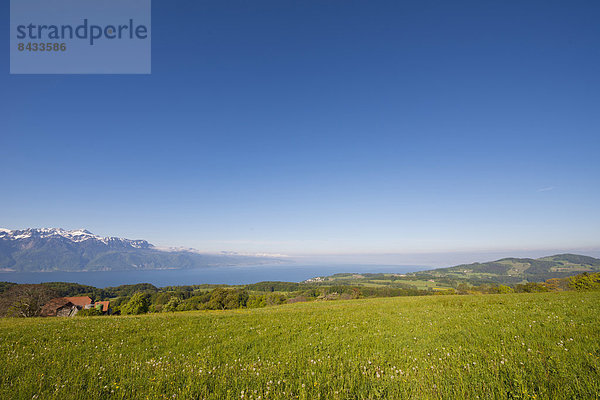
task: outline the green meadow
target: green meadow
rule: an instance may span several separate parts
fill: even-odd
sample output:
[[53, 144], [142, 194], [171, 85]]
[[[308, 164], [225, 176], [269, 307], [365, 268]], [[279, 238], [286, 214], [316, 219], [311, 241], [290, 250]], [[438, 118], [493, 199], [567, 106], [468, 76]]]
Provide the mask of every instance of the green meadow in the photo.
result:
[[395, 399], [591, 399], [600, 397], [600, 292], [553, 292], [495, 295], [403, 297], [291, 304], [274, 307], [225, 311], [200, 311], [129, 316], [60, 318], [0, 319], [0, 399]]

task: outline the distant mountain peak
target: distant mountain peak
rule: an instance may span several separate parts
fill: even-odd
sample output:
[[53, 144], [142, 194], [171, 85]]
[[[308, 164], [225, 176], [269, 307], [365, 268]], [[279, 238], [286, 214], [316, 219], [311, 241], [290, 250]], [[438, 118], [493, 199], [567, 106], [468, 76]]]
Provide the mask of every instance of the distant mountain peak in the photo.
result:
[[0, 239], [17, 241], [31, 239], [40, 239], [63, 238], [72, 242], [77, 243], [88, 241], [94, 241], [106, 245], [118, 243], [135, 248], [146, 248], [153, 246], [145, 240], [136, 240], [124, 239], [116, 237], [103, 237], [92, 233], [86, 229], [68, 230], [61, 228], [28, 228], [20, 230], [12, 230], [0, 228]]
[[14, 230], [0, 228], [0, 272], [81, 271], [143, 270], [160, 269], [182, 269], [229, 265], [254, 265], [258, 263], [273, 263], [281, 260], [272, 256], [260, 255], [250, 255], [204, 254], [192, 249], [164, 249], [158, 248], [144, 240], [133, 240], [116, 237], [104, 237], [96, 235], [85, 229], [67, 230], [60, 228], [33, 228]]

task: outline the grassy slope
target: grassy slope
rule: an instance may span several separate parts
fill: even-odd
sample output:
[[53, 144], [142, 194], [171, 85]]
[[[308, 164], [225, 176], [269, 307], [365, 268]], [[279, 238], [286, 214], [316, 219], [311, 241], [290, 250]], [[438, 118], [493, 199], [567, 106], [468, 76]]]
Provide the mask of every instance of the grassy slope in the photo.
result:
[[302, 399], [411, 398], [597, 398], [600, 394], [600, 330], [599, 293], [560, 292], [556, 293], [468, 296], [409, 297], [297, 304], [263, 309], [219, 312], [197, 312], [121, 317], [22, 320], [4, 319], [0, 321], [0, 398], [47, 398], [62, 399], [149, 398], [298, 398]]

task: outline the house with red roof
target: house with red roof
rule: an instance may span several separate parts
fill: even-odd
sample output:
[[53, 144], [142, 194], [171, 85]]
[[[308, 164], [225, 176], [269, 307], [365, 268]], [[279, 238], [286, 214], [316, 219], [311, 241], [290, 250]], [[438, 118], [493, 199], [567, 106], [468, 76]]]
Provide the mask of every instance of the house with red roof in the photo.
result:
[[74, 304], [81, 307], [85, 307], [85, 306], [93, 303], [93, 301], [90, 297], [86, 296], [78, 296], [76, 297], [64, 297], [68, 300]]
[[74, 316], [78, 311], [80, 309], [66, 298], [62, 297], [60, 298], [56, 298], [51, 300], [43, 306], [40, 315], [44, 317], [49, 317], [53, 316], [66, 317]]
[[44, 305], [41, 312], [40, 316], [49, 316], [70, 317], [74, 316], [82, 309], [89, 309], [94, 308], [106, 314], [110, 312], [109, 301], [104, 301], [94, 302], [89, 296], [75, 296], [73, 297], [64, 297], [54, 298]]
[[111, 303], [107, 300], [108, 301], [103, 301], [95, 302], [94, 305], [96, 307], [101, 306], [101, 311], [104, 313], [108, 313], [109, 311], [109, 303]]

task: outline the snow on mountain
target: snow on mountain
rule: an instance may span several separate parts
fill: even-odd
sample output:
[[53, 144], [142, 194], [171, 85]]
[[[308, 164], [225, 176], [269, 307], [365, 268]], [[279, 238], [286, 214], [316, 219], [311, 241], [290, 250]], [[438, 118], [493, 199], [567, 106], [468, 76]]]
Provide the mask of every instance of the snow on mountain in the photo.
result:
[[0, 239], [15, 241], [27, 239], [40, 239], [63, 238], [75, 243], [90, 241], [107, 245], [114, 245], [129, 246], [135, 248], [147, 248], [153, 246], [144, 240], [136, 240], [124, 239], [116, 237], [102, 237], [94, 234], [85, 229], [71, 230], [66, 230], [59, 228], [30, 228], [22, 230], [12, 230], [0, 228]]
[[164, 249], [156, 247], [144, 240], [133, 240], [114, 237], [104, 237], [96, 235], [84, 229], [68, 230], [57, 228], [32, 228], [20, 230], [0, 229], [0, 272], [101, 271], [169, 269], [184, 269], [233, 265], [255, 265], [261, 263], [279, 263], [283, 259], [268, 255], [220, 254], [202, 253], [193, 249]]

